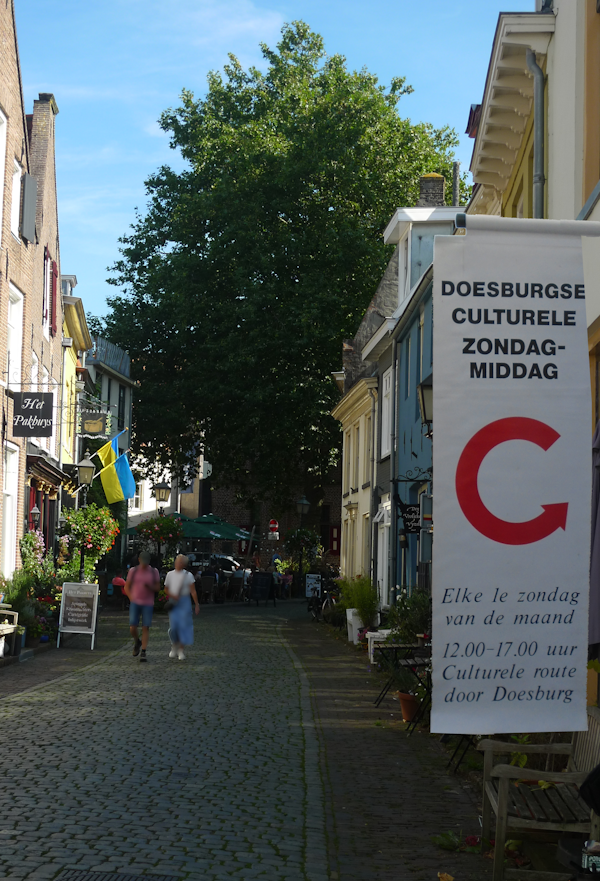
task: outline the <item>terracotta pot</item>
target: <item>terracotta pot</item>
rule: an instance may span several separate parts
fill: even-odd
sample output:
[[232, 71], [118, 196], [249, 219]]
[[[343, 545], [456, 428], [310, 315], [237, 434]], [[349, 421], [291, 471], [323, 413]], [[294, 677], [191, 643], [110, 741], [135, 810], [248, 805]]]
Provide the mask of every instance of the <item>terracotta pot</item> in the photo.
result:
[[412, 722], [418, 711], [420, 704], [418, 700], [414, 696], [407, 693], [399, 692], [397, 694], [400, 702], [403, 719], [404, 722]]

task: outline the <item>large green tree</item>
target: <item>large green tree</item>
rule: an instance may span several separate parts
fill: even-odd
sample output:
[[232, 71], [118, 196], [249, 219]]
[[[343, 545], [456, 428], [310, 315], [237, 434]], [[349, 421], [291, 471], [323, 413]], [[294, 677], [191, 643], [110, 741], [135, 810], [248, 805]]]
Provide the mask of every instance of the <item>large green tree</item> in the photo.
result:
[[164, 112], [160, 123], [187, 164], [180, 174], [164, 166], [146, 183], [150, 201], [123, 242], [112, 280], [121, 292], [111, 299], [105, 334], [131, 352], [134, 375], [139, 382], [135, 408], [133, 449], [142, 468], [158, 473], [163, 466], [192, 467], [199, 437], [203, 439], [217, 481], [234, 486], [249, 497], [258, 492], [283, 500], [305, 482], [318, 484], [339, 452], [339, 430], [329, 413], [339, 395], [330, 374], [340, 366], [342, 339], [353, 335], [391, 254], [381, 235], [395, 208], [417, 202], [419, 176], [430, 171], [450, 176], [456, 132], [400, 118], [397, 101], [412, 89], [399, 77], [387, 91], [369, 71], [349, 71], [342, 56], [326, 56], [322, 39], [300, 21], [284, 27], [276, 50], [263, 45], [264, 70], [244, 69], [233, 55], [222, 73], [210, 73], [205, 98], [184, 91], [180, 108]]

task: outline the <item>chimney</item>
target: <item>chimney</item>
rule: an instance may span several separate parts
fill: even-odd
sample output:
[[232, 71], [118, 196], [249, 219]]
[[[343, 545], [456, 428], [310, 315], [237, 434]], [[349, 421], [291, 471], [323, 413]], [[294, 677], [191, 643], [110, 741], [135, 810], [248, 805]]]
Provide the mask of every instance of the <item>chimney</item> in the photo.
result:
[[420, 176], [420, 197], [417, 203], [416, 207], [437, 207], [444, 206], [445, 180], [442, 175], [435, 173], [431, 173]]

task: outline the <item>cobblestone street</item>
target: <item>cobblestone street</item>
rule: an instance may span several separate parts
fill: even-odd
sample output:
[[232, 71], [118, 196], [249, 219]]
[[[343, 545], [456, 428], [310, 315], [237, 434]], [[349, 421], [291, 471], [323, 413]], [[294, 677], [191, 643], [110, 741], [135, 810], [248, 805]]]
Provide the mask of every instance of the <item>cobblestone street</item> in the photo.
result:
[[[54, 661], [46, 654], [0, 673], [0, 689], [29, 668], [23, 691], [7, 695], [0, 704], [4, 782], [0, 812], [0, 878], [53, 879], [66, 869], [172, 876], [197, 881], [262, 878], [304, 881], [436, 878], [438, 871], [464, 866], [457, 880], [487, 877], [479, 857], [434, 853], [428, 834], [462, 823], [465, 832], [476, 831], [476, 810], [461, 788], [436, 773], [442, 758], [428, 755], [427, 738], [415, 742], [417, 757], [403, 767], [412, 748], [401, 731], [377, 727], [378, 712], [371, 707], [367, 666], [321, 627], [310, 625], [303, 604], [292, 602], [276, 609], [236, 606], [203, 608], [196, 626], [196, 643], [184, 663], [168, 659], [167, 621], [156, 617], [145, 666], [132, 657], [130, 644], [101, 656], [88, 654], [89, 666], [64, 675], [64, 662], [55, 679], [31, 688], [36, 668]], [[433, 807], [433, 818], [427, 817], [427, 803]]]

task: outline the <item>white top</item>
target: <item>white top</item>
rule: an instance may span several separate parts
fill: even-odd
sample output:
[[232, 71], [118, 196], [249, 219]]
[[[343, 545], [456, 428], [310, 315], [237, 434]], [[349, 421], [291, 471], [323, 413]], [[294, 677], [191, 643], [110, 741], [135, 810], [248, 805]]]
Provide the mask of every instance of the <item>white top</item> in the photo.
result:
[[194, 576], [188, 570], [170, 570], [165, 579], [165, 586], [168, 590], [169, 594], [174, 597], [182, 597], [190, 595], [190, 586], [195, 584]]

